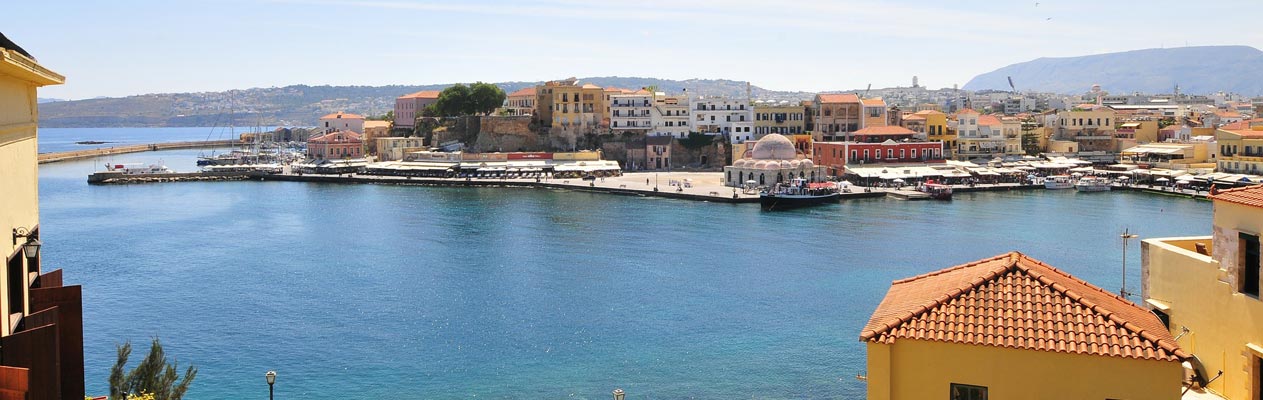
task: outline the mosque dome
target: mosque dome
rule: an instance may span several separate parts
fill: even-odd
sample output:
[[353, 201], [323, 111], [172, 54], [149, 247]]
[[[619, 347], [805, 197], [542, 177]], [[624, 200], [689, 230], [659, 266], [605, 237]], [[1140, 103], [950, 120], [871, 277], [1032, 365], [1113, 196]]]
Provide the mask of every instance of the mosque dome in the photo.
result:
[[750, 168], [757, 169], [766, 169], [768, 162], [769, 161], [761, 160], [760, 161], [756, 161], [749, 165]]
[[735, 161], [734, 161], [732, 166], [734, 167], [741, 168], [746, 168], [747, 166], [748, 161], [745, 159], [739, 159]]
[[801, 163], [801, 167], [804, 168], [812, 168], [814, 167], [814, 163], [809, 159], [803, 159]]
[[792, 168], [794, 167], [792, 162], [788, 160], [783, 160], [779, 162], [780, 167], [783, 168]]
[[753, 159], [764, 160], [790, 160], [796, 157], [796, 150], [792, 142], [784, 136], [779, 134], [770, 134], [765, 136], [755, 143], [752, 152]]
[[[796, 169], [800, 168], [801, 164], [802, 164], [800, 160], [791, 160], [793, 161], [788, 161], [790, 169], [791, 168]], [[782, 162], [783, 165], [786, 162]]]

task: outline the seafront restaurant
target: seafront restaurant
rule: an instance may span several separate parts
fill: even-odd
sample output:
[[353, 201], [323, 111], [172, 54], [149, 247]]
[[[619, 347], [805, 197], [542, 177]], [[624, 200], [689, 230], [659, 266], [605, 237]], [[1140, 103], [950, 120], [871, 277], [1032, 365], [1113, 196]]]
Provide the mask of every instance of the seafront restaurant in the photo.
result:
[[616, 161], [602, 160], [600, 151], [560, 152], [554, 153], [540, 152], [474, 153], [419, 151], [408, 153], [403, 160], [373, 163], [366, 166], [364, 173], [368, 175], [484, 179], [556, 178], [560, 179], [616, 176], [621, 175], [621, 168]]
[[1188, 356], [1158, 317], [1138, 305], [1023, 254], [1012, 252], [893, 282], [859, 336], [867, 347], [867, 395], [868, 400], [975, 399], [1125, 399], [1180, 400], [1184, 369], [1181, 364]]
[[[62, 270], [45, 267], [41, 259], [42, 235], [39, 218], [37, 143], [38, 112], [37, 107], [37, 89], [44, 86], [63, 84], [64, 77], [40, 65], [29, 53], [15, 45], [0, 49], [0, 185], [4, 188], [0, 200], [0, 231], [6, 234], [0, 248], [4, 263], [4, 273], [0, 274], [0, 307], [4, 317], [0, 318], [0, 399], [52, 400], [59, 399], [83, 399], [85, 394], [83, 344], [82, 295], [81, 286], [63, 284]], [[0, 33], [0, 44], [10, 42]]]
[[1263, 302], [1260, 288], [1263, 284], [1260, 236], [1263, 232], [1263, 186], [1251, 186], [1217, 192], [1209, 196], [1213, 203], [1211, 234], [1207, 236], [1153, 238], [1142, 241], [1142, 295], [1144, 302], [1161, 320], [1182, 347], [1192, 354], [1191, 366], [1197, 371], [1208, 392], [1230, 400], [1263, 399]]

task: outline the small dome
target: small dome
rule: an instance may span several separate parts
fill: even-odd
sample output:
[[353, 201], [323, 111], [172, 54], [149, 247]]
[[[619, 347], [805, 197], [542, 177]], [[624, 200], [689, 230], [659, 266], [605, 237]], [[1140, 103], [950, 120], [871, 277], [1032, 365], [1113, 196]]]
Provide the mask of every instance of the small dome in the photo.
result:
[[804, 168], [813, 168], [814, 166], [814, 162], [809, 159], [803, 159], [801, 163], [801, 167]]
[[790, 168], [796, 169], [800, 168], [801, 164], [802, 164], [800, 160], [791, 160], [793, 161], [788, 161]]
[[752, 150], [752, 155], [754, 159], [765, 160], [785, 160], [794, 159], [797, 152], [792, 142], [784, 136], [779, 134], [768, 134], [756, 142]]
[[754, 162], [751, 166], [751, 168], [758, 169], [765, 169], [768, 163], [769, 162], [761, 160]]
[[794, 167], [791, 161], [787, 160], [781, 160], [779, 164], [780, 168], [786, 168], [786, 169]]
[[743, 168], [745, 167], [747, 162], [746, 159], [738, 159], [733, 162], [732, 166], [738, 168]]

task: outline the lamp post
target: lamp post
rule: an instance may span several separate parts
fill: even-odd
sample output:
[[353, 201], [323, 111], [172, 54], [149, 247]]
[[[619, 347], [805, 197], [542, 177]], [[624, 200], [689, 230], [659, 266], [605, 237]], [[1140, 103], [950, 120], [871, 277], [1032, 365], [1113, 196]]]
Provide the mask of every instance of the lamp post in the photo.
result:
[[273, 400], [274, 391], [273, 389], [277, 374], [275, 371], [270, 370], [265, 373], [265, 377], [267, 382], [269, 386], [269, 400]]
[[12, 243], [17, 246], [19, 238], [25, 238], [25, 242], [22, 246], [23, 253], [27, 259], [29, 264], [33, 264], [38, 260], [39, 252], [43, 243], [38, 239], [36, 235], [26, 228], [20, 227], [18, 228], [14, 228], [12, 232]]
[[613, 399], [616, 400], [624, 400], [625, 394], [625, 393], [621, 388], [617, 388], [612, 391]]
[[1125, 229], [1124, 233], [1120, 235], [1123, 243], [1122, 258], [1122, 284], [1119, 293], [1123, 298], [1127, 298], [1131, 293], [1126, 290], [1126, 276], [1127, 256], [1126, 258], [1128, 244], [1130, 239], [1138, 238], [1138, 235], [1130, 233], [1129, 229]]

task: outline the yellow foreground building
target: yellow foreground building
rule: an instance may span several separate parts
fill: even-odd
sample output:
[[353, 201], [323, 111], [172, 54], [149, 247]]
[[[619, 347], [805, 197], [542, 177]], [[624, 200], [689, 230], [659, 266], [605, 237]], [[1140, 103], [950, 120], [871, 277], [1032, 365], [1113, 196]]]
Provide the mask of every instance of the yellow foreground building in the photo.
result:
[[1260, 236], [1263, 232], [1263, 187], [1253, 186], [1220, 192], [1211, 196], [1214, 208], [1212, 236], [1158, 238], [1143, 240], [1142, 245], [1143, 296], [1154, 312], [1167, 319], [1170, 331], [1179, 337], [1179, 344], [1199, 360], [1208, 380], [1222, 371], [1223, 375], [1209, 384], [1208, 389], [1230, 400], [1263, 399], [1263, 303], [1260, 299]]
[[867, 343], [868, 400], [906, 400], [940, 399], [963, 400], [1010, 399], [1179, 399], [1183, 374], [1182, 359], [1187, 356], [1155, 315], [1128, 301], [1020, 253], [1014, 252], [894, 282], [859, 337]]

